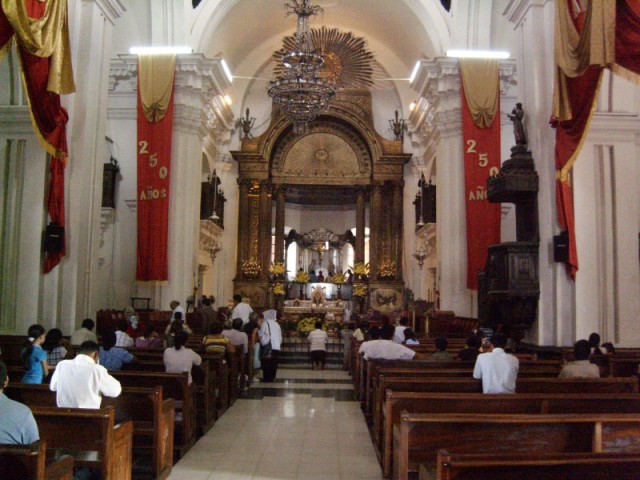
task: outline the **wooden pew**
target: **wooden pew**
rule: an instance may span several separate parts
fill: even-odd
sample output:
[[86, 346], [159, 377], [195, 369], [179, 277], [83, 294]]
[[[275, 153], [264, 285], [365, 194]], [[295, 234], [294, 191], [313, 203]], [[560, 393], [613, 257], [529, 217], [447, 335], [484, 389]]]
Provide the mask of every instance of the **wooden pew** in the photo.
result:
[[162, 386], [164, 396], [175, 400], [176, 417], [174, 423], [175, 427], [174, 434], [174, 454], [180, 459], [195, 443], [196, 416], [195, 405], [195, 384], [189, 385], [187, 373], [138, 372], [124, 371], [112, 371], [111, 374], [120, 381], [123, 387], [149, 387]]
[[[134, 460], [140, 455], [151, 458], [151, 472], [154, 479], [164, 479], [170, 475], [173, 464], [173, 450], [174, 428], [175, 402], [172, 398], [164, 399], [161, 385], [152, 388], [130, 387], [124, 387], [121, 394], [115, 398], [102, 398], [102, 408], [109, 406], [114, 407], [116, 414], [116, 423], [121, 423], [129, 420], [133, 421], [133, 440]], [[37, 406], [56, 407], [56, 393], [49, 390], [49, 384], [28, 384], [12, 383], [5, 391], [8, 397], [32, 407]]]
[[481, 479], [504, 480], [520, 480], [526, 478], [540, 480], [575, 479], [586, 480], [636, 480], [640, 471], [640, 455], [619, 453], [553, 453], [531, 454], [526, 453], [512, 454], [453, 454], [441, 449], [437, 456], [437, 469], [436, 473], [425, 465], [420, 466], [420, 480], [476, 480]]
[[591, 394], [587, 396], [578, 394], [523, 394], [505, 395], [476, 393], [472, 394], [401, 392], [387, 389], [384, 407], [384, 419], [383, 426], [374, 439], [385, 476], [389, 476], [391, 471], [392, 441], [393, 426], [399, 424], [401, 412], [416, 413], [464, 413], [487, 414], [509, 413], [514, 414], [557, 414], [578, 413], [582, 414], [605, 413], [633, 413], [640, 414], [640, 394]]
[[584, 414], [556, 415], [549, 414], [529, 415], [427, 414], [411, 414], [402, 411], [399, 425], [395, 426], [393, 434], [394, 479], [407, 480], [411, 471], [416, 472], [421, 462], [432, 468], [436, 465], [438, 449], [446, 449], [452, 453], [538, 453], [640, 453], [640, 416], [633, 414]]
[[103, 480], [130, 480], [132, 468], [132, 443], [133, 427], [132, 422], [128, 421], [120, 424], [115, 424], [115, 409], [111, 407], [96, 410], [33, 406], [32, 411], [38, 425], [41, 439], [47, 442], [48, 456], [50, 451], [55, 459], [64, 454], [73, 455], [75, 467], [87, 467], [100, 471]]
[[73, 457], [69, 455], [63, 455], [53, 461], [47, 461], [46, 454], [46, 441], [43, 440], [29, 445], [0, 445], [0, 477], [4, 480], [73, 480]]

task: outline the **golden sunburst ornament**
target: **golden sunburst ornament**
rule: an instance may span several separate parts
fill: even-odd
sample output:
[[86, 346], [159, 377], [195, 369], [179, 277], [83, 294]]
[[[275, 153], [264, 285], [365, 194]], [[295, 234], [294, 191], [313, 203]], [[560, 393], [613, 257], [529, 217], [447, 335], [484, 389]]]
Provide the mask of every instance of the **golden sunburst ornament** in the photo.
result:
[[[366, 48], [366, 41], [362, 38], [356, 37], [350, 32], [342, 32], [335, 28], [330, 29], [323, 26], [319, 29], [311, 29], [310, 33], [311, 41], [314, 51], [322, 56], [325, 64], [318, 70], [318, 76], [323, 80], [334, 85], [339, 88], [357, 89], [368, 88], [373, 85], [373, 71], [374, 55]], [[295, 48], [296, 42], [294, 36], [286, 36], [283, 41], [283, 48], [274, 52], [273, 56], [277, 63], [274, 72], [275, 78], [282, 78], [286, 73], [286, 68], [283, 64], [284, 55]]]

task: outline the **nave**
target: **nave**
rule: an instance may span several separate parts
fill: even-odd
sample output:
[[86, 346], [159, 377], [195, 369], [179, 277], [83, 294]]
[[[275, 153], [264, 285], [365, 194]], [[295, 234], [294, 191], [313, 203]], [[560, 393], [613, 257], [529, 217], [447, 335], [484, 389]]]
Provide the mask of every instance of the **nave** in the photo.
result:
[[282, 479], [331, 480], [345, 479], [354, 480], [376, 480], [382, 477], [363, 414], [353, 394], [352, 381], [346, 372], [334, 370], [316, 371], [305, 369], [279, 369], [277, 381], [272, 384], [254, 383], [245, 396], [238, 400], [173, 468], [170, 480], [278, 480]]

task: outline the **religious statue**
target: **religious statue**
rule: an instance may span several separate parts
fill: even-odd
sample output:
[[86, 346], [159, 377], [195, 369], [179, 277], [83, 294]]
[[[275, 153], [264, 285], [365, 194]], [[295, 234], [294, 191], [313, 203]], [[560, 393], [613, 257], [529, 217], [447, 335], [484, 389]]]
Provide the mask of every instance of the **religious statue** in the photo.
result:
[[403, 140], [404, 136], [404, 132], [406, 128], [405, 121], [404, 119], [400, 119], [398, 110], [395, 110], [395, 120], [389, 120], [390, 125], [395, 137], [395, 140]]
[[514, 126], [514, 133], [516, 145], [527, 145], [527, 141], [523, 123], [524, 111], [522, 107], [522, 103], [517, 103], [515, 107], [512, 111], [511, 115], [508, 115], [509, 119], [513, 122]]
[[245, 118], [238, 119], [238, 124], [242, 129], [242, 139], [249, 138], [253, 138], [251, 131], [254, 125], [256, 120], [254, 117], [250, 117], [250, 110], [248, 107], [246, 110], [246, 114]]

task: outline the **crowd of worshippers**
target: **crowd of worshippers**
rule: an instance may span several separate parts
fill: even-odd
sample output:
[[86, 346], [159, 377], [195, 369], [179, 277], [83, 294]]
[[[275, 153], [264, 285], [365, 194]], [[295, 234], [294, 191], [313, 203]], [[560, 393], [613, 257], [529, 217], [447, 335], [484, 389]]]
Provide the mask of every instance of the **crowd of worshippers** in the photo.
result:
[[[448, 343], [447, 338], [439, 337], [435, 339], [435, 352], [427, 356], [425, 360], [441, 363], [459, 360], [475, 362], [472, 377], [482, 381], [483, 393], [516, 393], [516, 384], [519, 368], [519, 359], [511, 353], [512, 348], [506, 336], [489, 328], [479, 328], [466, 339], [466, 346], [455, 355], [447, 351]], [[389, 317], [382, 316], [381, 320], [382, 326], [371, 326], [365, 319], [355, 331], [351, 325], [346, 329], [343, 338], [349, 340], [353, 337], [361, 341], [359, 352], [365, 359], [392, 360], [410, 360], [416, 358], [416, 352], [405, 345], [417, 344], [414, 333], [408, 326], [408, 317], [402, 316], [395, 326], [391, 324]], [[565, 363], [558, 378], [600, 378], [599, 366], [590, 362], [591, 356], [615, 352], [611, 343], [600, 346], [600, 336], [596, 333], [592, 333], [588, 340], [579, 340], [574, 345], [573, 352], [574, 360]]]

